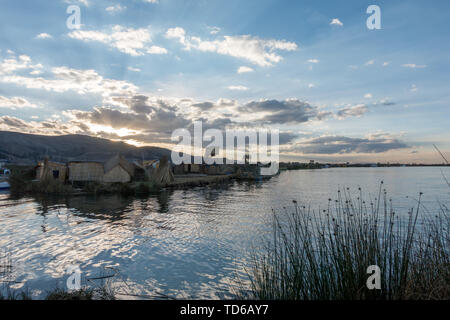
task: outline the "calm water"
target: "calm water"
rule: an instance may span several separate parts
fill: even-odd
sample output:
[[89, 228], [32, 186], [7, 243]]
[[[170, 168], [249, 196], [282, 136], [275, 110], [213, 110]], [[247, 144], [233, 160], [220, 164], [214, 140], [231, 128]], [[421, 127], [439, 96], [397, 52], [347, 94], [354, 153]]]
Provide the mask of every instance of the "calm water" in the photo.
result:
[[[450, 168], [347, 168], [282, 172], [279, 176], [261, 183], [245, 183], [231, 182], [220, 186], [165, 192], [145, 198], [127, 198], [116, 196], [53, 198], [29, 198], [11, 199], [7, 193], [0, 194], [0, 256], [6, 252], [13, 265], [11, 272], [0, 274], [1, 280], [16, 281], [11, 286], [15, 288], [28, 288], [37, 297], [41, 297], [48, 290], [64, 286], [68, 275], [65, 270], [71, 265], [79, 265], [85, 282], [90, 278], [111, 274], [109, 267], [115, 267], [118, 273], [112, 280], [119, 293], [129, 294], [123, 298], [137, 298], [131, 295], [152, 295], [157, 292], [176, 298], [233, 298], [231, 289], [238, 279], [245, 279], [245, 270], [250, 254], [270, 230], [270, 222], [272, 211], [292, 206], [292, 199], [316, 207], [326, 205], [328, 198], [336, 198], [338, 188], [348, 187], [355, 192], [360, 185], [367, 194], [375, 196], [382, 180], [398, 212], [405, 212], [414, 205], [419, 192], [423, 192], [423, 204], [431, 211], [435, 210], [437, 201], [448, 203], [450, 198], [449, 189], [445, 184], [441, 171], [450, 178]], [[98, 280], [90, 280], [89, 284], [99, 284]]]

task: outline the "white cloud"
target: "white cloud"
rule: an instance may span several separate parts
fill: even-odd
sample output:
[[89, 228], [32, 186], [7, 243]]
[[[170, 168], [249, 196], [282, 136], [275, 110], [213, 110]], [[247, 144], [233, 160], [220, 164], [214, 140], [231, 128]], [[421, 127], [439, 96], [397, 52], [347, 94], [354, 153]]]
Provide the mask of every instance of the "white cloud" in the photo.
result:
[[411, 68], [415, 69], [416, 68], [424, 68], [428, 66], [424, 65], [410, 64], [403, 64], [402, 66], [407, 68]]
[[246, 66], [240, 66], [237, 71], [238, 74], [247, 73], [254, 72], [254, 69], [251, 68]]
[[318, 59], [310, 59], [306, 61], [310, 62], [308, 63], [312, 63], [316, 64], [320, 62]]
[[167, 54], [168, 52], [165, 48], [157, 46], [150, 46], [152, 47], [148, 48], [146, 52], [150, 54]]
[[9, 108], [13, 109], [29, 107], [30, 108], [34, 108], [38, 107], [36, 105], [31, 103], [24, 98], [20, 97], [15, 97], [9, 98], [2, 96], [0, 96], [0, 108]]
[[364, 98], [369, 99], [371, 99], [373, 97], [371, 93], [368, 93], [364, 95]]
[[410, 89], [411, 92], [417, 92], [418, 90], [417, 86], [414, 84], [413, 83]]
[[248, 89], [247, 87], [239, 85], [235, 85], [237, 86], [228, 86], [229, 91], [230, 90], [237, 91], [247, 91]]
[[330, 25], [344, 26], [343, 25], [343, 23], [337, 18], [335, 18], [331, 20]]
[[138, 89], [134, 84], [125, 81], [109, 79], [105, 79], [94, 70], [86, 70], [72, 69], [64, 66], [60, 67], [56, 67], [51, 69], [52, 78], [23, 76], [15, 73], [15, 71], [32, 68], [39, 71], [43, 67], [40, 64], [32, 65], [31, 60], [28, 56], [20, 56], [20, 60], [12, 59], [5, 59], [0, 65], [4, 74], [0, 73], [0, 82], [13, 84], [31, 89], [37, 89], [58, 92], [74, 91], [80, 94], [92, 93], [101, 95], [107, 101], [110, 96], [131, 95], [136, 93]]
[[37, 35], [36, 38], [39, 39], [50, 39], [53, 37], [50, 34], [46, 33], [41, 33]]
[[248, 35], [234, 36], [225, 36], [220, 40], [203, 40], [198, 37], [187, 37], [184, 29], [179, 27], [167, 29], [166, 37], [170, 39], [177, 39], [180, 43], [184, 45], [185, 50], [191, 50], [191, 48], [206, 52], [214, 52], [219, 54], [233, 56], [233, 57], [245, 59], [255, 64], [262, 66], [270, 66], [281, 61], [283, 58], [275, 53], [276, 50], [293, 51], [297, 49], [297, 45], [293, 42], [288, 42], [284, 40], [262, 39]]
[[137, 72], [141, 72], [141, 69], [137, 68], [136, 68], [129, 66], [127, 69], [130, 71]]
[[107, 7], [105, 10], [109, 13], [114, 14], [114, 13], [122, 11], [126, 9], [126, 6], [122, 6], [119, 4], [116, 5]]
[[163, 53], [163, 48], [156, 47], [160, 49], [157, 50], [153, 47], [148, 47], [148, 44], [152, 42], [150, 31], [146, 28], [135, 29], [131, 28], [126, 28], [116, 24], [109, 33], [98, 31], [89, 31], [77, 30], [69, 33], [69, 37], [83, 41], [94, 41], [103, 43], [115, 48], [124, 53], [134, 56], [141, 56], [147, 53]]
[[366, 66], [373, 65], [374, 64], [374, 60], [370, 60], [366, 62], [365, 65]]
[[143, 0], [143, 2], [157, 4], [158, 2], [158, 0]]
[[389, 62], [384, 62], [382, 66], [385, 67], [389, 65], [391, 63]]
[[0, 75], [4, 74], [8, 74], [21, 70], [39, 70], [43, 67], [40, 63], [35, 65], [31, 64], [31, 58], [26, 55], [22, 55], [17, 58], [18, 57], [13, 57], [3, 60], [0, 64]]
[[310, 88], [310, 89], [315, 87], [316, 86], [312, 83], [310, 83], [309, 85], [308, 83], [308, 88]]
[[215, 27], [208, 27], [209, 31], [210, 29], [210, 34], [213, 35], [218, 34], [221, 30], [221, 28], [217, 27], [213, 26]]
[[169, 28], [165, 34], [166, 38], [171, 39], [177, 39], [181, 44], [186, 45], [186, 34], [184, 29], [180, 27], [176, 27], [174, 28]]

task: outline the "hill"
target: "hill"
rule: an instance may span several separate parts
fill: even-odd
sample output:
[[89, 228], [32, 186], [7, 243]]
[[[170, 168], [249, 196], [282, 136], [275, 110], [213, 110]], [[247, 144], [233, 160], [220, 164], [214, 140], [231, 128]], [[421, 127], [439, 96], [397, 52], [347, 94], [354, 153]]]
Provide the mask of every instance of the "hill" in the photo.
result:
[[6, 131], [0, 131], [0, 159], [7, 159], [11, 162], [23, 164], [33, 164], [42, 159], [43, 157], [48, 156], [50, 160], [64, 162], [72, 160], [89, 160], [104, 161], [114, 155], [119, 153], [131, 160], [136, 159], [157, 159], [164, 155], [170, 157], [171, 150], [155, 147], [138, 147], [127, 144], [123, 142], [117, 142], [105, 139], [82, 135], [73, 135], [51, 136], [28, 134]]

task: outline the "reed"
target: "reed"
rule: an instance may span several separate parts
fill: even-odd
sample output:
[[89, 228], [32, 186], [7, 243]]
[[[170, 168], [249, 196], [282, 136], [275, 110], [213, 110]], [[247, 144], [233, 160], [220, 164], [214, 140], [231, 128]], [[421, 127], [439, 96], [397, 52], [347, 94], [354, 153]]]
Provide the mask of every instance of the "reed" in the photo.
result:
[[[349, 190], [339, 191], [337, 200], [329, 200], [326, 210], [314, 211], [294, 201], [293, 211], [273, 214], [273, 236], [260, 254], [254, 254], [249, 272], [250, 288], [241, 297], [257, 299], [306, 300], [354, 300], [377, 299], [386, 300], [409, 299], [450, 299], [449, 226], [449, 209], [443, 204], [435, 215], [426, 214], [421, 202], [421, 193], [414, 207], [404, 214], [395, 211], [381, 183], [378, 195], [375, 199], [365, 202], [360, 188], [356, 198], [352, 197]], [[380, 268], [381, 289], [370, 289], [366, 285], [369, 276], [366, 269], [373, 264]]]

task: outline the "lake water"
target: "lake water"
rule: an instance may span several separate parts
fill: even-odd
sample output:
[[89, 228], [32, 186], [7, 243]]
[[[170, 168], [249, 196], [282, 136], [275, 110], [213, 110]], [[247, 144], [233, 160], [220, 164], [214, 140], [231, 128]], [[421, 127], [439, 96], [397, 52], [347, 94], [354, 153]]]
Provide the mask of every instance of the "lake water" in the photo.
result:
[[186, 190], [168, 191], [144, 198], [112, 196], [89, 196], [62, 198], [29, 198], [12, 199], [7, 193], [0, 194], [0, 265], [10, 259], [13, 269], [0, 275], [0, 281], [15, 281], [8, 284], [13, 288], [29, 290], [38, 298], [57, 286], [64, 287], [68, 276], [66, 272], [70, 265], [78, 265], [82, 273], [82, 281], [91, 285], [98, 284], [100, 280], [86, 280], [113, 273], [109, 267], [114, 267], [117, 273], [110, 281], [123, 298], [142, 298], [158, 293], [177, 298], [232, 298], [235, 284], [246, 279], [245, 267], [248, 263], [250, 255], [270, 233], [272, 210], [278, 211], [292, 207], [292, 199], [316, 208], [326, 206], [328, 198], [336, 199], [338, 189], [347, 187], [356, 192], [360, 186], [366, 195], [376, 196], [382, 180], [397, 212], [406, 213], [408, 209], [416, 205], [414, 198], [418, 198], [419, 192], [423, 192], [423, 204], [431, 212], [437, 209], [437, 202], [449, 203], [449, 189], [441, 174], [450, 177], [450, 167], [397, 167], [393, 168], [338, 168], [284, 172], [268, 181], [258, 183], [232, 182], [213, 187], [202, 187]]

